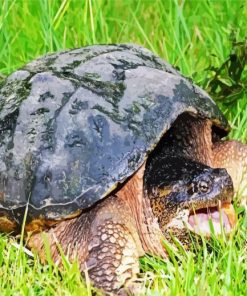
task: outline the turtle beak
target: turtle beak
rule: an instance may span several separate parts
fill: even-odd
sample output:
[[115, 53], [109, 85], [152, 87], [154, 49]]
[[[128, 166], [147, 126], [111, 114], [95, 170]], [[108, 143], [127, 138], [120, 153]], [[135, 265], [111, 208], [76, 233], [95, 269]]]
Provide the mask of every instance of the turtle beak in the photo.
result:
[[197, 234], [203, 235], [209, 238], [213, 230], [214, 235], [219, 235], [223, 233], [228, 234], [230, 233], [236, 224], [237, 219], [235, 211], [231, 203], [222, 203], [220, 200], [217, 207], [211, 207], [205, 208], [198, 210], [193, 211], [189, 213], [188, 222], [186, 223], [188, 228], [192, 231]]

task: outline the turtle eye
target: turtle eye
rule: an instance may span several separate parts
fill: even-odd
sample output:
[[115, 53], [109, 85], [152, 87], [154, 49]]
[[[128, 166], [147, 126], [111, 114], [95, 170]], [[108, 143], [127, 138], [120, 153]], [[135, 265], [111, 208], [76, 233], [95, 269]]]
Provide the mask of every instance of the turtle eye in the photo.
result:
[[209, 189], [209, 185], [208, 182], [204, 181], [199, 181], [198, 185], [197, 188], [198, 186], [198, 191], [202, 192], [200, 193], [205, 193], [209, 191], [210, 187]]

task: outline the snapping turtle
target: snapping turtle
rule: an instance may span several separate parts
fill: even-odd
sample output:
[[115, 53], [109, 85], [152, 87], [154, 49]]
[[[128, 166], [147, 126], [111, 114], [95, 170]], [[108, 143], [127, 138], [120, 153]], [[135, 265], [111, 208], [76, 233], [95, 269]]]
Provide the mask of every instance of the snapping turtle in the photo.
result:
[[51, 54], [35, 60], [12, 74], [1, 83], [0, 96], [0, 227], [1, 231], [18, 232], [25, 218], [25, 230], [33, 233], [28, 242], [30, 247], [39, 251], [41, 257], [45, 259], [42, 231], [47, 234], [54, 260], [60, 260], [57, 244], [61, 246], [70, 259], [77, 257], [82, 271], [87, 267], [94, 284], [108, 291], [116, 291], [121, 287], [130, 283], [139, 271], [138, 258], [146, 252], [166, 256], [161, 239], [171, 231], [184, 240], [187, 227], [194, 231], [209, 234], [208, 221], [212, 219], [216, 232], [220, 232], [220, 216], [226, 232], [230, 231], [235, 222], [235, 217], [231, 202], [234, 187], [237, 191], [246, 165], [247, 147], [236, 141], [225, 142], [220, 139], [227, 134], [229, 127], [223, 115], [210, 97], [198, 87], [190, 82], [171, 66], [146, 49], [135, 45], [115, 45], [97, 45]]

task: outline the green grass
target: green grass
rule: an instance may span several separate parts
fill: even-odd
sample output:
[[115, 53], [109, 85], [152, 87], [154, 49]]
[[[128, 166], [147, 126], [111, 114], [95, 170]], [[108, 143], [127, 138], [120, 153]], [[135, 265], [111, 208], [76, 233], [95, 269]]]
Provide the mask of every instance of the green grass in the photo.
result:
[[[48, 52], [98, 43], [118, 43], [131, 42], [140, 44], [152, 50], [175, 66], [179, 68], [183, 74], [190, 77], [199, 85], [207, 87], [207, 80], [211, 74], [206, 68], [212, 65], [219, 67], [226, 59], [231, 51], [231, 40], [234, 34], [239, 41], [246, 39], [247, 25], [247, 8], [246, 1], [168, 1], [98, 0], [77, 1], [73, 0], [50, 1], [44, 0], [0, 0], [0, 77], [10, 73], [29, 61]], [[165, 262], [156, 258], [148, 257], [141, 260], [144, 273], [141, 276], [141, 280], [146, 287], [142, 294], [158, 295], [246, 295], [247, 287], [247, 212], [243, 209], [237, 228], [230, 238], [222, 238], [210, 241], [210, 247], [195, 243], [193, 248], [185, 252], [181, 246], [176, 250], [170, 249], [170, 259]], [[82, 279], [76, 263], [69, 264], [64, 257], [64, 269], [60, 270], [49, 259], [49, 264], [42, 266], [37, 257], [33, 258], [26, 254], [24, 246], [19, 248], [19, 240], [3, 234], [0, 238], [0, 295], [91, 295], [90, 282]], [[227, 106], [221, 103], [224, 112], [230, 121], [232, 126], [230, 137], [247, 142], [247, 92], [234, 104]], [[246, 67], [243, 76], [247, 76]]]

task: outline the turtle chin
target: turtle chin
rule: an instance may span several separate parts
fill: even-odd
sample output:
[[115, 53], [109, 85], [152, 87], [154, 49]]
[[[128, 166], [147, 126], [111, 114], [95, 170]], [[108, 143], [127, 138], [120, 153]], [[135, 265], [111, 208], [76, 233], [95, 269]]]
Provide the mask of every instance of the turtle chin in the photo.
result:
[[195, 234], [210, 238], [212, 234], [217, 236], [223, 234], [229, 234], [233, 229], [236, 224], [236, 214], [232, 205], [230, 202], [224, 202], [226, 203], [219, 202], [218, 206], [214, 206], [210, 207], [202, 208], [195, 210], [184, 209], [179, 212], [166, 226], [163, 230], [164, 235], [166, 239], [171, 240], [171, 235], [176, 236], [183, 244], [188, 244], [188, 232], [190, 231]]

